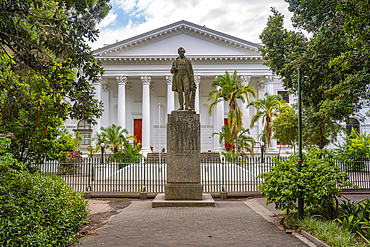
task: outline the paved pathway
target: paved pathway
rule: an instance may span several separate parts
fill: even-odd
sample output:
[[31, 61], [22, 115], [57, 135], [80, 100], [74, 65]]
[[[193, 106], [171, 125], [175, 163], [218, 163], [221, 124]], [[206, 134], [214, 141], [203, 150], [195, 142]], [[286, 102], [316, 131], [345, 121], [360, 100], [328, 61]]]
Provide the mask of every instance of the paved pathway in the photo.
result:
[[299, 240], [291, 237], [266, 220], [241, 201], [216, 201], [216, 208], [151, 208], [151, 200], [144, 200], [142, 201], [133, 201], [131, 205], [124, 209], [103, 227], [96, 230], [97, 235], [89, 235], [83, 239], [81, 246], [279, 246], [283, 247], [296, 246], [308, 246]]

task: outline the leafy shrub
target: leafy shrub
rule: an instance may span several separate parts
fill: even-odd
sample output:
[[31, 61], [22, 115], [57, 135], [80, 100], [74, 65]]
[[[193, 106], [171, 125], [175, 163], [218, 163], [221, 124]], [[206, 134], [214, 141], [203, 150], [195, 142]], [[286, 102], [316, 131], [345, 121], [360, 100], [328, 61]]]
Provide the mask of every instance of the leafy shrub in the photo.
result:
[[345, 172], [341, 172], [339, 168], [331, 158], [331, 154], [329, 150], [325, 149], [318, 149], [313, 147], [305, 154], [303, 154], [303, 159], [301, 172], [298, 172], [297, 164], [298, 154], [293, 155], [284, 160], [275, 159], [276, 167], [273, 167], [270, 172], [262, 173], [258, 177], [265, 180], [258, 187], [259, 191], [267, 196], [266, 204], [274, 202], [277, 209], [289, 211], [298, 208], [295, 204], [299, 194], [302, 193], [302, 197], [304, 201], [304, 207], [330, 216], [335, 217], [336, 208], [335, 205], [337, 198], [341, 196], [339, 187], [352, 186], [348, 181], [348, 176]]
[[87, 203], [79, 193], [75, 192], [65, 184], [63, 180], [55, 176], [51, 176], [43, 177], [36, 173], [33, 174], [26, 171], [23, 164], [18, 163], [9, 153], [0, 153], [0, 242], [0, 246], [60, 246], [75, 241], [75, 234], [77, 227], [81, 225], [88, 214], [87, 207]]
[[351, 232], [356, 233], [360, 236], [366, 241], [370, 244], [370, 224], [369, 220], [370, 212], [370, 199], [367, 198], [357, 203], [349, 200], [344, 201], [339, 205], [340, 213], [336, 221], [338, 221], [342, 226], [344, 228]]
[[365, 157], [370, 157], [370, 134], [362, 133], [364, 134], [359, 134], [352, 128], [351, 134], [344, 137], [344, 143], [336, 145], [338, 147], [335, 151], [336, 157], [339, 161], [344, 162], [344, 164], [346, 171], [360, 171], [364, 169], [366, 165], [363, 159]]
[[353, 234], [349, 231], [339, 226], [336, 222], [330, 221], [325, 221], [317, 219], [312, 216], [307, 216], [302, 219], [298, 219], [298, 215], [295, 213], [290, 215], [289, 215], [287, 220], [288, 224], [299, 228], [304, 230], [310, 233], [325, 242], [331, 246], [345, 247], [366, 246], [366, 245], [358, 242]]

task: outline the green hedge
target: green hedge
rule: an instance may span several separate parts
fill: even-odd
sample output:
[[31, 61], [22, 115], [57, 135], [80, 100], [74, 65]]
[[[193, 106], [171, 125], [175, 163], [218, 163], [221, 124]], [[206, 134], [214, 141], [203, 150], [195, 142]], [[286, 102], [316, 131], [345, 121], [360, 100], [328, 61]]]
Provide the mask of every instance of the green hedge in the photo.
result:
[[4, 154], [0, 159], [0, 246], [62, 246], [72, 242], [76, 241], [76, 229], [84, 222], [87, 215], [88, 215], [87, 202], [80, 193], [75, 192], [67, 186], [63, 180], [55, 176], [51, 176], [43, 177], [38, 174], [33, 174], [26, 171], [8, 154]]

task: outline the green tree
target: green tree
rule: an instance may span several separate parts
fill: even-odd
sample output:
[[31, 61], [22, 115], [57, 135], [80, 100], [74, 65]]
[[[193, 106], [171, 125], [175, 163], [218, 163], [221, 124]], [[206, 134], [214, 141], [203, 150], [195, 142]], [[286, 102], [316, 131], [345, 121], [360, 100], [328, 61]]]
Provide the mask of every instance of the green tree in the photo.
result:
[[336, 141], [339, 133], [344, 130], [338, 121], [334, 121], [329, 118], [324, 119], [319, 116], [315, 115], [315, 110], [311, 107], [303, 106], [302, 111], [302, 137], [304, 146], [308, 147], [312, 146], [316, 146], [321, 149], [327, 146], [327, 145]]
[[[351, 60], [350, 66], [345, 66], [341, 63], [334, 63], [338, 57], [352, 50], [343, 30], [343, 22], [346, 18], [336, 10], [339, 1], [322, 0], [313, 2], [306, 0], [301, 1], [287, 0], [290, 5], [289, 9], [294, 12], [293, 24], [311, 33], [311, 38], [306, 38], [301, 32], [289, 31], [283, 28], [283, 15], [273, 8], [273, 15], [269, 17], [267, 25], [260, 37], [265, 46], [260, 49], [264, 58], [264, 64], [270, 67], [273, 72], [281, 77], [286, 88], [291, 92], [297, 92], [298, 67], [302, 69], [300, 73], [304, 76], [302, 82], [302, 100], [304, 105], [313, 109], [313, 114], [323, 122], [343, 121], [363, 107], [369, 104], [369, 92], [367, 88], [370, 77], [368, 64], [369, 60], [367, 54], [362, 54]], [[316, 9], [324, 4], [326, 8]]]
[[94, 88], [91, 83], [97, 81], [99, 75], [104, 73], [100, 63], [95, 60], [90, 48], [84, 40], [94, 41], [99, 33], [91, 27], [108, 13], [109, 7], [106, 0], [69, 1], [51, 0], [18, 0], [10, 1], [0, 1], [0, 65], [2, 69], [0, 73], [0, 133], [13, 133], [15, 137], [11, 145], [11, 151], [19, 161], [28, 163], [32, 161], [40, 162], [45, 159], [56, 159], [60, 154], [60, 150], [54, 147], [59, 146], [58, 140], [63, 130], [63, 124], [67, 117], [74, 119], [82, 119], [95, 123], [97, 118], [101, 116], [102, 108], [102, 103], [94, 99]]
[[291, 145], [293, 148], [295, 154], [295, 149], [298, 142], [298, 115], [294, 109], [290, 109], [280, 114], [272, 121], [272, 126], [271, 124], [273, 134], [273, 138], [277, 139], [280, 143], [286, 145]]
[[282, 99], [282, 95], [270, 95], [266, 93], [264, 98], [256, 101], [250, 102], [248, 106], [255, 106], [257, 112], [251, 119], [250, 127], [252, 128], [259, 119], [262, 118], [262, 123], [264, 126], [264, 134], [266, 135], [266, 139], [268, 147], [271, 145], [272, 131], [271, 124], [274, 117], [278, 116], [278, 114], [285, 111], [291, 107], [287, 104], [281, 103]]
[[297, 162], [298, 154], [292, 155], [287, 159], [281, 160], [275, 158], [276, 166], [272, 168], [270, 172], [262, 173], [258, 177], [264, 180], [258, 187], [259, 191], [266, 195], [268, 205], [274, 201], [276, 209], [285, 210], [289, 213], [292, 209], [297, 209], [296, 201], [300, 192], [304, 201], [304, 208], [309, 208], [317, 213], [330, 217], [335, 218], [337, 213], [336, 206], [337, 199], [340, 195], [341, 187], [353, 186], [348, 180], [348, 174], [340, 170], [339, 166], [333, 161], [331, 151], [324, 149], [319, 149], [313, 147], [303, 154], [303, 158], [302, 169], [299, 173], [297, 166]]
[[242, 127], [242, 113], [238, 104], [236, 100], [240, 100], [244, 103], [250, 103], [249, 97], [249, 93], [254, 97], [256, 97], [256, 93], [254, 89], [251, 85], [245, 85], [239, 86], [237, 79], [237, 71], [235, 70], [232, 76], [226, 71], [224, 76], [218, 75], [211, 85], [213, 87], [217, 87], [209, 93], [209, 98], [205, 101], [213, 100], [209, 108], [209, 114], [211, 114], [213, 109], [217, 104], [223, 100], [229, 102], [228, 124], [233, 137], [235, 141], [235, 149], [238, 150], [239, 148], [237, 136]]
[[[330, 143], [336, 141], [339, 132], [343, 130], [342, 126], [336, 122], [328, 121], [330, 122], [321, 121], [321, 119], [313, 115], [312, 109], [303, 106], [302, 113], [302, 143], [304, 148], [308, 149], [312, 146], [316, 146], [321, 149]], [[273, 138], [277, 139], [283, 144], [288, 144], [292, 145], [295, 153], [295, 147], [298, 142], [298, 119], [297, 106], [293, 104], [292, 109], [280, 114], [273, 120], [272, 125], [273, 133]]]

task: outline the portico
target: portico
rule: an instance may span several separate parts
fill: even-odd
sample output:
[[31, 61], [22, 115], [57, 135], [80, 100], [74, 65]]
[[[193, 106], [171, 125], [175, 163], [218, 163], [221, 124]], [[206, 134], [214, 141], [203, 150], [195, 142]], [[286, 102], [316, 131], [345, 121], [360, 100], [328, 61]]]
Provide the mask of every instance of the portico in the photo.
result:
[[[217, 75], [224, 75], [227, 70], [230, 74], [237, 70], [240, 83], [252, 85], [256, 91], [259, 98], [263, 98], [265, 93], [277, 94], [277, 90], [283, 90], [281, 83], [262, 62], [262, 57], [258, 50], [259, 45], [213, 30], [185, 21], [181, 21], [104, 47], [94, 51], [97, 59], [102, 62], [105, 72], [98, 82], [94, 84], [96, 91], [96, 98], [104, 102], [104, 113], [93, 130], [94, 134], [100, 132], [100, 127], [108, 127], [115, 124], [127, 129], [130, 135], [135, 135], [142, 142], [142, 152], [145, 156], [148, 152], [159, 152], [166, 147], [166, 132], [167, 114], [178, 108], [177, 93], [172, 92], [172, 75], [170, 71], [172, 62], [177, 56], [177, 50], [180, 46], [186, 48], [186, 57], [190, 59], [193, 67], [196, 87], [195, 112], [200, 115], [201, 133], [201, 153], [210, 151], [219, 152], [223, 151], [225, 144], [219, 142], [219, 136], [211, 134], [221, 131], [229, 109], [228, 102], [220, 102], [213, 110], [211, 115], [207, 114], [210, 102], [205, 103], [211, 90], [211, 84]], [[242, 110], [244, 128], [249, 129], [250, 119], [255, 113], [255, 109], [247, 108], [245, 103], [239, 102]], [[262, 124], [258, 124], [250, 131], [252, 136], [258, 143]], [[273, 146], [276, 150], [276, 140]], [[251, 95], [250, 100], [255, 100]]]

